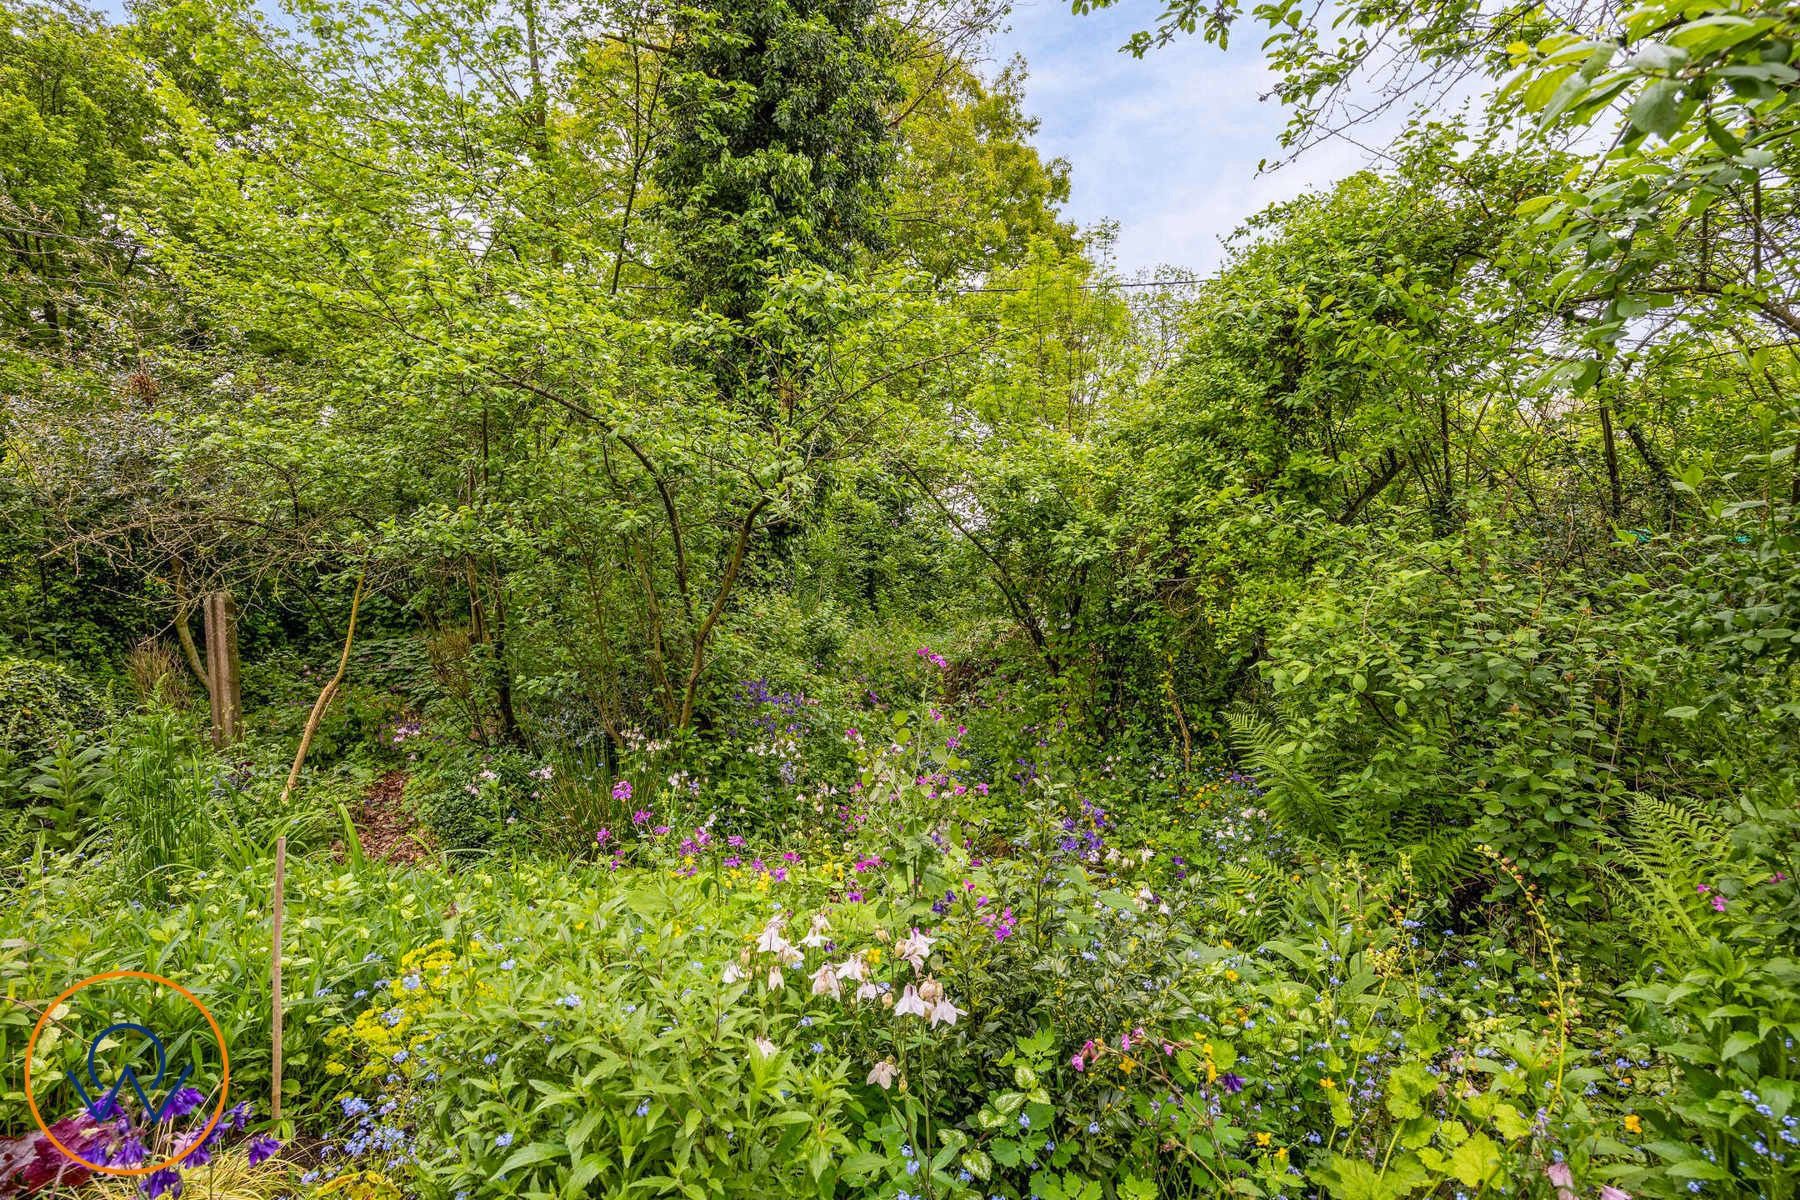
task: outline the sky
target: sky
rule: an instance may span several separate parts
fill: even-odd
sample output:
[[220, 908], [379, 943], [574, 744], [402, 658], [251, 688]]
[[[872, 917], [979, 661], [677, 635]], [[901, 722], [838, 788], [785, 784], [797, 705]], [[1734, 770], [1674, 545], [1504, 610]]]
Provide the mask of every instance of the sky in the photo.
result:
[[1121, 0], [1116, 7], [1082, 16], [1072, 14], [1068, 0], [1016, 0], [1009, 28], [996, 39], [992, 51], [996, 69], [1015, 53], [1027, 60], [1026, 109], [1042, 122], [1036, 142], [1045, 157], [1063, 157], [1070, 163], [1072, 188], [1065, 215], [1084, 226], [1109, 218], [1120, 222], [1116, 266], [1125, 275], [1167, 264], [1205, 274], [1222, 261], [1221, 240], [1243, 220], [1268, 206], [1368, 166], [1367, 153], [1339, 140], [1320, 145], [1292, 164], [1258, 175], [1258, 161], [1284, 157], [1277, 140], [1286, 118], [1278, 102], [1258, 100], [1274, 80], [1260, 58], [1260, 30], [1248, 26], [1225, 53], [1194, 35], [1138, 59], [1118, 49], [1134, 30], [1151, 27], [1164, 6], [1159, 0]]

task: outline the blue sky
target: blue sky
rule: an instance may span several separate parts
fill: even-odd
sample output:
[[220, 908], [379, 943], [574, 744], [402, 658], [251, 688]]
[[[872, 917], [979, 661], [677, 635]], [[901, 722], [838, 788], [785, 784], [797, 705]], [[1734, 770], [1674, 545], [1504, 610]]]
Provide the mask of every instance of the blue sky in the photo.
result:
[[1286, 117], [1277, 102], [1257, 99], [1273, 82], [1258, 53], [1262, 33], [1248, 19], [1227, 53], [1194, 36], [1138, 59], [1118, 50], [1133, 30], [1150, 27], [1164, 5], [1157, 0], [1124, 0], [1116, 7], [1080, 17], [1072, 14], [1068, 0], [1016, 0], [1009, 27], [992, 46], [996, 68], [1017, 52], [1029, 65], [1026, 109], [1042, 121], [1037, 143], [1044, 155], [1065, 157], [1072, 166], [1072, 196], [1065, 213], [1083, 226], [1108, 217], [1120, 222], [1116, 264], [1125, 274], [1167, 263], [1205, 273], [1221, 261], [1220, 240], [1247, 217], [1266, 206], [1358, 170], [1369, 163], [1366, 153], [1339, 140], [1317, 147], [1292, 165], [1258, 176], [1258, 161], [1283, 157], [1277, 139]]

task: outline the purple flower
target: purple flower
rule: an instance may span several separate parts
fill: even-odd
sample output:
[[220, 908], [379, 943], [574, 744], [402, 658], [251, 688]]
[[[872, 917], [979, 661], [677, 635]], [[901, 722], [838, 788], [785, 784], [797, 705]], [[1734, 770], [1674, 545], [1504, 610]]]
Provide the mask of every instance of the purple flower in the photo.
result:
[[617, 801], [629, 801], [633, 795], [633, 788], [629, 780], [621, 779], [615, 783], [612, 789], [612, 797]]
[[150, 1174], [139, 1187], [142, 1193], [151, 1200], [156, 1200], [165, 1195], [178, 1198], [182, 1193], [183, 1183], [179, 1170], [172, 1168], [165, 1168]]
[[1226, 1092], [1230, 1094], [1236, 1094], [1242, 1090], [1246, 1082], [1243, 1078], [1232, 1072], [1226, 1072], [1220, 1077], [1219, 1082]]
[[265, 1134], [261, 1134], [252, 1138], [248, 1144], [248, 1161], [250, 1166], [254, 1167], [259, 1165], [281, 1150], [281, 1143], [274, 1138]]
[[192, 1086], [179, 1089], [169, 1100], [163, 1116], [177, 1118], [186, 1116], [195, 1110], [205, 1099], [204, 1094]]

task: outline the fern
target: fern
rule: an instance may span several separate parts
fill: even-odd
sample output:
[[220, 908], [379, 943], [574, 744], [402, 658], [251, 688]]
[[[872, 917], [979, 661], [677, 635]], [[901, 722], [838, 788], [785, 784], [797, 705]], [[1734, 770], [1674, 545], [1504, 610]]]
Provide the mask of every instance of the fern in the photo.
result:
[[1615, 845], [1618, 863], [1608, 867], [1621, 898], [1642, 926], [1650, 928], [1671, 957], [1683, 957], [1704, 939], [1690, 914], [1695, 899], [1695, 884], [1712, 876], [1728, 853], [1728, 837], [1721, 824], [1691, 801], [1631, 794], [1628, 798], [1626, 829]]

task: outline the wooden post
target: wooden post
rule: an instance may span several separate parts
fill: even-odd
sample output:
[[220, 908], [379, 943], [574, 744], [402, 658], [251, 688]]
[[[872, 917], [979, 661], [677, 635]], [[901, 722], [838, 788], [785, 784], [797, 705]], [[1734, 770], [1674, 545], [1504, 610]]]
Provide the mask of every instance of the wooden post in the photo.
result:
[[211, 700], [212, 739], [215, 747], [226, 747], [238, 738], [242, 728], [240, 664], [237, 641], [235, 605], [229, 591], [216, 591], [207, 594], [203, 599], [204, 633], [207, 663], [206, 679]]
[[284, 912], [285, 836], [279, 836], [276, 843], [273, 901], [273, 924], [271, 966], [272, 1005], [271, 1120], [279, 1121], [281, 1114], [282, 1092], [283, 1007], [282, 984], [282, 941]]

